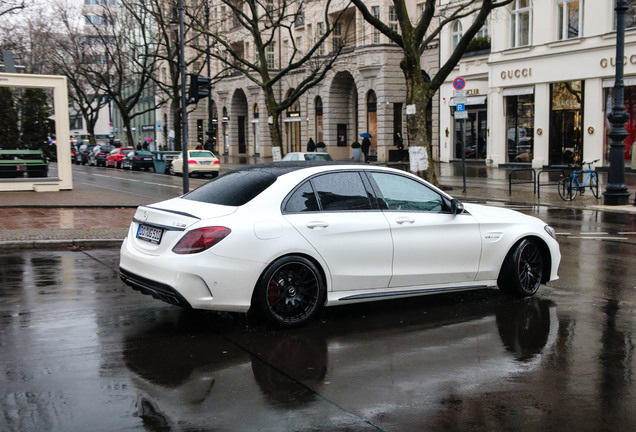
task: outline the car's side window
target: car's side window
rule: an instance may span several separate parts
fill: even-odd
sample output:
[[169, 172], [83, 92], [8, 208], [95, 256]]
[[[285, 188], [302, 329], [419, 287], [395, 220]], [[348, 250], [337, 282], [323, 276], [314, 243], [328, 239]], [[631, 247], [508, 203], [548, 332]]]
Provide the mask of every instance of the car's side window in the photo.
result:
[[312, 178], [311, 182], [316, 191], [320, 201], [320, 206], [322, 211], [343, 211], [370, 210], [372, 205], [359, 173], [355, 172], [336, 172], [322, 175]]
[[314, 212], [319, 211], [318, 203], [313, 189], [309, 181], [307, 181], [294, 192], [287, 201], [285, 208], [285, 213]]
[[380, 191], [387, 210], [400, 211], [422, 211], [439, 212], [444, 210], [444, 201], [442, 197], [439, 193], [420, 183], [404, 176], [387, 173], [373, 172], [370, 174]]

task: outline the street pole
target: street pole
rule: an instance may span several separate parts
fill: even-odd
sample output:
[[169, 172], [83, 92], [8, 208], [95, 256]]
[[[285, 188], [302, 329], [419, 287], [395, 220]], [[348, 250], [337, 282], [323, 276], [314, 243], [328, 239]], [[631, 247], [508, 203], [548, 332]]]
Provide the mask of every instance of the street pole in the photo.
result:
[[182, 112], [181, 119], [181, 125], [182, 131], [181, 135], [182, 141], [182, 162], [183, 194], [189, 192], [189, 176], [188, 155], [187, 151], [188, 143], [187, 112], [186, 85], [185, 49], [184, 42], [185, 37], [184, 24], [184, 9], [183, 0], [178, 0], [179, 41], [180, 57], [179, 62], [181, 85], [181, 108]]
[[616, 10], [617, 19], [616, 30], [616, 60], [614, 94], [614, 98], [612, 110], [608, 117], [611, 126], [607, 136], [611, 139], [610, 148], [608, 182], [604, 195], [604, 205], [627, 205], [629, 198], [629, 193], [625, 184], [624, 139], [629, 136], [625, 128], [625, 124], [629, 118], [624, 106], [624, 82], [623, 78], [624, 64], [625, 13], [628, 8], [625, 0], [616, 0]]
[[206, 38], [206, 51], [207, 73], [209, 79], [207, 85], [208, 94], [207, 98], [208, 118], [206, 136], [207, 134], [206, 148], [214, 152], [215, 150], [215, 146], [213, 138], [214, 131], [213, 130], [213, 116], [211, 92], [212, 88], [210, 56], [210, 46], [209, 23], [209, 17], [210, 13], [208, 0], [206, 0], [205, 7], [205, 16]]

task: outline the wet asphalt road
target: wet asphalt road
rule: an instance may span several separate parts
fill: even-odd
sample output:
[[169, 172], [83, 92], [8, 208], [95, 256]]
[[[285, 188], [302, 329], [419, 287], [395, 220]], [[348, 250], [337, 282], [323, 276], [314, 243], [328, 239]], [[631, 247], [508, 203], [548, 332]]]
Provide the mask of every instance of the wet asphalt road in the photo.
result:
[[539, 216], [556, 226], [562, 251], [561, 279], [546, 286], [533, 299], [517, 300], [504, 297], [494, 290], [331, 308], [303, 329], [276, 331], [244, 316], [184, 311], [128, 289], [118, 278], [118, 250], [0, 251], [0, 386], [0, 431], [179, 431], [202, 430], [227, 431], [370, 431], [512, 431], [636, 431], [636, 336], [636, 223], [634, 214], [527, 207], [519, 210]]

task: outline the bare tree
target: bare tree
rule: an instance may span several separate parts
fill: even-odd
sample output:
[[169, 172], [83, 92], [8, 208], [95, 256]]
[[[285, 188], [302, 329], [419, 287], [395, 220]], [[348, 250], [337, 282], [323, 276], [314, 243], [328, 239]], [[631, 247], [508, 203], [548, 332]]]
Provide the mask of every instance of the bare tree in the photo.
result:
[[[430, 101], [460, 60], [470, 42], [482, 27], [491, 11], [509, 4], [514, 0], [465, 0], [456, 2], [446, 15], [436, 14], [436, 5], [439, 0], [426, 0], [420, 17], [410, 17], [405, 0], [393, 0], [395, 15], [399, 24], [399, 30], [395, 30], [373, 15], [367, 7], [364, 0], [351, 0], [361, 12], [365, 20], [386, 36], [403, 50], [404, 55], [400, 65], [405, 77], [407, 94], [406, 99], [407, 106], [415, 107], [415, 113], [407, 116], [407, 134], [410, 146], [423, 147], [429, 156], [431, 153], [431, 144], [427, 136], [426, 111]], [[428, 44], [438, 37], [443, 28], [454, 21], [468, 17], [472, 18], [472, 23], [463, 35], [451, 54], [435, 75], [428, 79], [428, 75], [422, 72], [421, 57]], [[417, 174], [437, 185], [437, 180], [433, 164], [427, 164], [415, 161], [418, 167]]]
[[154, 103], [144, 110], [139, 109], [141, 99], [149, 97], [148, 91], [152, 82], [152, 77], [155, 72], [156, 52], [157, 48], [153, 38], [153, 26], [151, 17], [141, 9], [134, 14], [129, 12], [136, 6], [121, 0], [119, 7], [107, 5], [101, 7], [100, 14], [93, 17], [85, 31], [86, 42], [83, 47], [82, 57], [83, 61], [75, 73], [80, 75], [102, 94], [107, 95], [119, 111], [126, 134], [126, 140], [129, 146], [135, 145], [131, 125], [134, 118], [156, 109]]
[[0, 17], [14, 13], [25, 8], [26, 6], [24, 0], [3, 0], [0, 6]]
[[[173, 125], [180, 125], [182, 116], [180, 93], [180, 56], [176, 10], [174, 6], [175, 2], [168, 0], [122, 0], [122, 6], [126, 8], [129, 14], [139, 21], [151, 19], [152, 24], [153, 40], [156, 45], [154, 56], [155, 72], [148, 75], [157, 89], [157, 105], [169, 104]], [[187, 10], [188, 15], [184, 21], [185, 36], [183, 44], [187, 47], [195, 46], [198, 40], [199, 33], [192, 30], [192, 22], [200, 22], [203, 15], [203, 2], [194, 2]], [[203, 54], [202, 50], [189, 49], [184, 62], [186, 69], [191, 70], [195, 64], [202, 65], [201, 58]], [[175, 127], [175, 149], [181, 150], [181, 127]]]
[[[268, 115], [272, 121], [268, 121], [272, 148], [277, 147], [283, 152], [279, 115], [294, 104], [302, 95], [321, 81], [337, 59], [342, 46], [338, 46], [328, 54], [318, 56], [319, 49], [327, 40], [333, 31], [335, 25], [347, 8], [347, 4], [338, 12], [330, 14], [332, 0], [326, 0], [324, 8], [324, 31], [305, 49], [296, 45], [294, 30], [295, 24], [304, 19], [304, 12], [308, 2], [304, 0], [268, 0], [246, 0], [238, 2], [233, 0], [219, 0], [229, 12], [227, 16], [220, 16], [213, 27], [217, 30], [212, 32], [200, 25], [201, 33], [208, 34], [214, 42], [210, 55], [222, 64], [221, 76], [239, 73], [260, 87], [263, 91]], [[284, 61], [279, 55], [278, 62], [274, 61], [275, 44], [284, 36], [291, 45]], [[299, 77], [294, 87], [284, 95], [277, 96], [277, 90], [284, 78], [297, 73]], [[246, 40], [250, 42], [254, 51], [254, 55], [244, 50]]]

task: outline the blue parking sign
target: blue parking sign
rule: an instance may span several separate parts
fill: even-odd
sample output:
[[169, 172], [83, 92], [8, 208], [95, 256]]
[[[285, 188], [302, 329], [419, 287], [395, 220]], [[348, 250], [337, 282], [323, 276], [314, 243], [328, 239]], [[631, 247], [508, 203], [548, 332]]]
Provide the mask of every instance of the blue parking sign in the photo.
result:
[[461, 112], [465, 111], [465, 104], [457, 104], [456, 107], [456, 111]]

